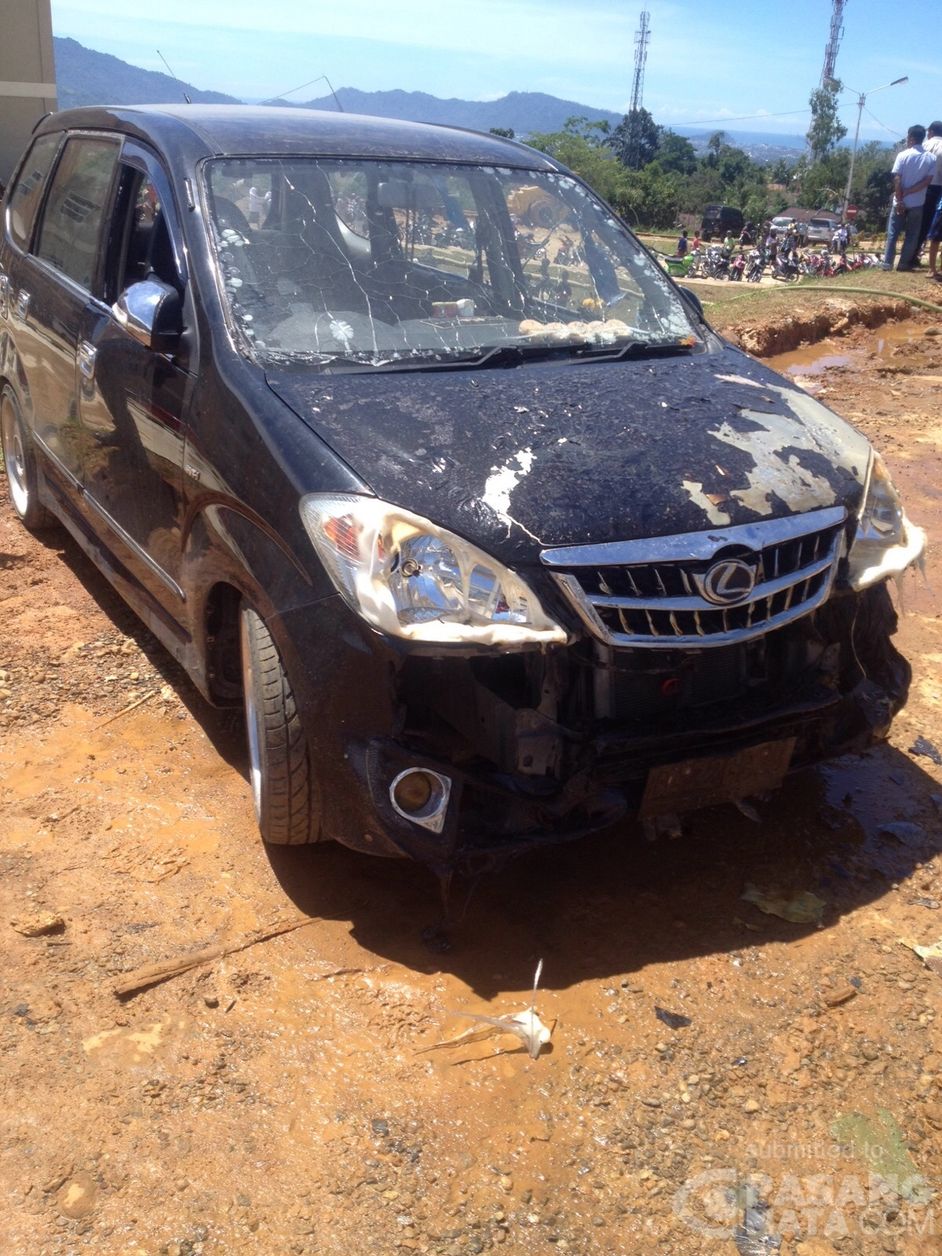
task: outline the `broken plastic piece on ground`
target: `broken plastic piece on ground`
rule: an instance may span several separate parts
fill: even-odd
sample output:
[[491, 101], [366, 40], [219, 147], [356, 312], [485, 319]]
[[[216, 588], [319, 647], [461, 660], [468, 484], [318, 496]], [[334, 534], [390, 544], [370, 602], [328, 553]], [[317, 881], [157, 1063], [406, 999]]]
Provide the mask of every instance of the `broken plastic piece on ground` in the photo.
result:
[[902, 943], [910, 949], [921, 959], [927, 967], [938, 975], [942, 976], [942, 940], [928, 946], [924, 946], [902, 938]]
[[733, 1231], [733, 1241], [740, 1256], [759, 1256], [780, 1251], [782, 1240], [780, 1236], [770, 1233], [766, 1215], [770, 1206], [758, 1198], [754, 1188], [748, 1185], [745, 1189], [746, 1197], [742, 1221]]
[[679, 839], [684, 835], [680, 816], [675, 813], [666, 813], [662, 815], [642, 818], [642, 823], [645, 839], [649, 842], [653, 842], [664, 836], [672, 840]]
[[942, 766], [942, 754], [934, 744], [930, 740], [920, 734], [909, 748], [909, 752], [914, 755], [926, 757], [938, 766]]
[[761, 823], [761, 817], [756, 807], [746, 800], [742, 798], [737, 798], [732, 800], [733, 804], [740, 812], [744, 816], [755, 823]]
[[917, 1168], [911, 1156], [902, 1130], [893, 1115], [887, 1109], [879, 1108], [875, 1117], [855, 1112], [847, 1113], [836, 1120], [831, 1127], [832, 1134], [837, 1142], [851, 1149], [858, 1159], [899, 1196], [910, 1201], [925, 1203], [932, 1197], [932, 1188]]
[[692, 1023], [692, 1019], [685, 1015], [671, 1012], [656, 1005], [654, 1009], [656, 1018], [673, 1030], [690, 1026]]
[[774, 892], [764, 892], [752, 884], [747, 884], [740, 898], [751, 903], [763, 912], [793, 923], [806, 924], [820, 924], [826, 904], [824, 900], [809, 891], [800, 891], [788, 896], [778, 894]]
[[544, 1046], [550, 1042], [555, 1023], [551, 1026], [544, 1025], [535, 1009], [535, 999], [543, 963], [540, 958], [535, 973], [533, 987], [533, 1001], [529, 1007], [520, 1012], [498, 1017], [462, 1012], [451, 1013], [472, 1020], [477, 1025], [452, 1038], [419, 1049], [419, 1054], [440, 1048], [468, 1044], [501, 1034], [513, 1034], [524, 1044], [531, 1059], [536, 1059]]

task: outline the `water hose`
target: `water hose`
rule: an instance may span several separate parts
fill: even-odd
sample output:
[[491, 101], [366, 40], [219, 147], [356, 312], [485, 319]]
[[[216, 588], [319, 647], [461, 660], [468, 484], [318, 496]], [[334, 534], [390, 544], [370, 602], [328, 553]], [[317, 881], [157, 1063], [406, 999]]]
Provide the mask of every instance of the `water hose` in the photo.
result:
[[917, 306], [937, 313], [942, 314], [942, 306], [904, 293], [889, 292], [885, 290], [875, 290], [858, 287], [844, 287], [836, 288], [814, 285], [803, 285], [799, 290], [803, 292], [812, 291], [829, 292], [833, 295], [840, 295], [846, 292], [870, 296], [883, 299], [899, 299], [907, 301]]

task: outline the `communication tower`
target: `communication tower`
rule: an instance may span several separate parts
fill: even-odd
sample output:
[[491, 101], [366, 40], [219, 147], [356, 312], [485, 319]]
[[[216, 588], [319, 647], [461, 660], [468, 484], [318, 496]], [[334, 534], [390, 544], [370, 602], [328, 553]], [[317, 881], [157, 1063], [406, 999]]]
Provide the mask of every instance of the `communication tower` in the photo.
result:
[[[650, 13], [646, 10], [642, 10], [640, 17], [640, 24], [635, 36], [635, 62], [629, 116], [642, 107], [644, 72], [647, 56], [647, 48], [650, 37]], [[844, 2], [842, 0], [835, 0], [835, 4]]]
[[826, 46], [820, 86], [826, 88], [830, 80], [835, 80], [835, 69], [840, 42], [844, 32], [843, 21], [843, 13], [846, 0], [832, 0], [832, 12], [828, 42]]

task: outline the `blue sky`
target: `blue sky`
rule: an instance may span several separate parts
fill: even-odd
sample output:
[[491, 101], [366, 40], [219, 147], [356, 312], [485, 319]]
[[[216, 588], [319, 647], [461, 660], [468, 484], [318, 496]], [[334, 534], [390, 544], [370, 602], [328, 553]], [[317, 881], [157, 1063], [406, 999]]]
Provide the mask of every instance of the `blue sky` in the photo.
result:
[[[512, 90], [539, 91], [622, 113], [628, 106], [633, 71], [634, 39], [643, 0], [401, 0], [155, 0], [153, 17], [121, 0], [52, 0], [53, 32], [149, 69], [163, 70], [158, 47], [177, 75], [199, 87], [250, 99], [276, 95], [325, 73], [334, 85], [370, 90], [405, 89], [476, 100], [497, 98]], [[643, 102], [659, 124], [803, 134], [808, 124], [807, 97], [820, 78], [831, 15], [830, 0], [751, 0], [736, 4], [706, 0], [648, 0], [651, 30]], [[902, 137], [910, 123], [942, 117], [942, 57], [938, 56], [939, 28], [928, 7], [902, 9], [883, 0], [847, 0], [837, 75], [850, 86], [842, 116], [852, 136], [857, 116], [856, 93], [868, 93], [860, 138], [888, 140]], [[303, 101], [327, 91], [323, 82], [291, 96]], [[904, 75], [910, 82], [870, 95], [872, 89]]]

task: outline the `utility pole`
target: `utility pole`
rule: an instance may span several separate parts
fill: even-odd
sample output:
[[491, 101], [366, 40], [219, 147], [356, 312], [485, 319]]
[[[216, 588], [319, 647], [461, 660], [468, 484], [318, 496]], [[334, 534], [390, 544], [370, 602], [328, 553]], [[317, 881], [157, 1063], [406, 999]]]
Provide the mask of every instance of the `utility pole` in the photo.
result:
[[835, 79], [835, 71], [840, 42], [844, 32], [843, 21], [843, 11], [847, 0], [832, 0], [832, 12], [828, 42], [826, 46], [820, 84], [821, 88], [828, 89], [830, 81]]
[[646, 10], [641, 10], [639, 27], [635, 34], [635, 59], [631, 98], [628, 115], [629, 123], [629, 141], [627, 163], [631, 169], [637, 168], [639, 153], [639, 112], [642, 107], [644, 72], [647, 56], [647, 48], [650, 37], [650, 13]]

